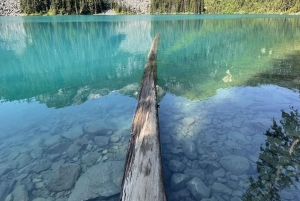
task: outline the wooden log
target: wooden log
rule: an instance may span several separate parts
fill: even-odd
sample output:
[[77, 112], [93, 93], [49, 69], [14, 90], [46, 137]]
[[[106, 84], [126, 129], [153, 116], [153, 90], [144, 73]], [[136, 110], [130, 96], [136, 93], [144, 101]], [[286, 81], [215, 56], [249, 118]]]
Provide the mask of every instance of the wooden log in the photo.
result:
[[156, 57], [159, 34], [157, 34], [153, 42], [148, 55], [148, 60], [145, 67], [140, 89], [137, 107], [135, 113], [133, 120], [130, 140], [126, 158], [126, 161], [124, 173], [120, 198], [121, 201], [166, 201], [162, 166], [158, 116], [156, 84]]

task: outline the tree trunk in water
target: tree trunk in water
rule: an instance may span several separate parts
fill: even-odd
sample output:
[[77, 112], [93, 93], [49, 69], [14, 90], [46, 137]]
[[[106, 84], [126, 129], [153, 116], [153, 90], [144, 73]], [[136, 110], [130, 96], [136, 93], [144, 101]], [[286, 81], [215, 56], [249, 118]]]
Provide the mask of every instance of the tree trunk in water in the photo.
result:
[[166, 201], [162, 166], [161, 159], [161, 154], [158, 117], [156, 83], [156, 59], [157, 45], [159, 37], [158, 33], [153, 42], [148, 56], [148, 60], [145, 66], [144, 74], [142, 80], [139, 96], [137, 108], [133, 119], [131, 135], [126, 158], [125, 170], [123, 179], [120, 200], [123, 201]]

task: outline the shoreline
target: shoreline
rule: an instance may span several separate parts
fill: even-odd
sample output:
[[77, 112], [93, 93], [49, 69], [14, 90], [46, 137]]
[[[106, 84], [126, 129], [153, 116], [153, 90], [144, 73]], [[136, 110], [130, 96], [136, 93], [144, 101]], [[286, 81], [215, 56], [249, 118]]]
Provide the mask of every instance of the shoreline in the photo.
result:
[[[198, 14], [192, 13], [119, 13], [113, 10], [114, 9], [110, 9], [102, 13], [91, 14], [83, 15], [81, 16], [87, 16], [92, 15], [96, 16], [107, 15], [281, 15], [292, 16], [296, 16], [300, 15], [300, 12], [296, 13], [254, 13], [209, 13]], [[34, 16], [65, 16], [63, 15], [70, 16], [76, 16], [76, 14], [58, 14], [54, 15], [50, 14], [41, 14], [37, 13], [31, 14], [17, 13], [15, 13], [11, 15], [0, 15], [0, 17], [15, 17]]]

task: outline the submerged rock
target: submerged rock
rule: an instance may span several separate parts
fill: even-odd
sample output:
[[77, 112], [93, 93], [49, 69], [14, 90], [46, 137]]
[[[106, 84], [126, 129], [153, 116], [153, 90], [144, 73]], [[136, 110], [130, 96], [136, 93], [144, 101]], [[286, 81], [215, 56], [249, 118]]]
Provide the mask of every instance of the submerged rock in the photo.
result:
[[196, 159], [197, 158], [197, 154], [196, 147], [195, 143], [191, 141], [186, 141], [183, 143], [183, 147], [182, 149], [186, 157], [192, 160]]
[[49, 138], [45, 141], [44, 145], [50, 147], [55, 145], [61, 142], [62, 138], [60, 135], [55, 135]]
[[215, 178], [219, 178], [224, 177], [226, 173], [224, 169], [222, 168], [220, 169], [219, 169], [213, 172], [214, 179]]
[[185, 168], [185, 166], [182, 162], [174, 160], [170, 160], [169, 164], [168, 165], [169, 169], [174, 172], [182, 172]]
[[233, 155], [229, 155], [221, 158], [220, 163], [223, 168], [229, 172], [230, 172], [233, 174], [238, 176], [243, 174], [247, 172], [250, 168], [250, 165], [248, 159], [244, 157]]
[[30, 155], [32, 159], [35, 159], [40, 158], [38, 159], [42, 158], [43, 152], [43, 151], [42, 147], [38, 147], [34, 149], [30, 152]]
[[57, 192], [62, 191], [70, 190], [72, 188], [78, 177], [81, 169], [79, 165], [73, 164], [64, 164], [66, 165], [61, 165], [58, 169], [54, 171], [48, 183], [48, 186], [49, 190]]
[[9, 184], [3, 181], [1, 181], [0, 184], [0, 200], [4, 200], [8, 192], [9, 188]]
[[81, 147], [83, 147], [79, 145], [76, 143], [72, 143], [74, 144], [70, 145], [66, 152], [67, 152], [67, 155], [71, 158], [76, 157], [74, 156], [78, 155], [81, 150]]
[[36, 198], [32, 201], [47, 201], [47, 199], [43, 198], [38, 197], [40, 198]]
[[177, 201], [182, 200], [183, 200], [188, 197], [189, 197], [190, 193], [186, 188], [181, 190], [180, 190], [176, 192], [173, 192], [168, 198], [168, 200], [172, 201], [174, 200], [179, 200]]
[[201, 200], [203, 198], [209, 198], [210, 194], [210, 189], [197, 177], [195, 177], [187, 183], [187, 187], [196, 200]]
[[13, 200], [16, 201], [29, 201], [28, 193], [26, 187], [23, 185], [19, 185], [21, 186], [17, 186], [12, 193]]
[[229, 194], [229, 196], [232, 192], [232, 190], [226, 186], [224, 184], [215, 182], [212, 187], [212, 190], [218, 193], [225, 194]]
[[176, 191], [183, 189], [186, 185], [187, 182], [191, 179], [190, 176], [183, 174], [180, 173], [176, 173], [172, 175], [171, 182], [171, 188]]
[[81, 137], [81, 135], [82, 137], [84, 133], [83, 132], [82, 126], [77, 126], [73, 127], [67, 131], [62, 134], [62, 136], [70, 140], [74, 140], [73, 141]]
[[8, 161], [11, 161], [17, 158], [20, 154], [18, 151], [13, 151], [7, 158]]
[[64, 142], [53, 146], [46, 151], [46, 154], [61, 154], [68, 149], [71, 144], [70, 142]]
[[107, 134], [113, 127], [108, 123], [103, 120], [95, 120], [97, 121], [87, 122], [83, 127], [83, 132], [87, 134], [96, 136], [97, 135], [107, 135]]
[[38, 163], [37, 165], [32, 168], [32, 172], [34, 172], [38, 174], [41, 173], [41, 172], [46, 170], [50, 168], [51, 167], [51, 163]]
[[81, 175], [76, 184], [74, 189], [69, 197], [68, 201], [77, 201], [88, 200], [97, 198], [102, 199], [108, 198], [119, 193], [120, 191], [122, 176], [123, 178], [124, 162], [122, 161], [112, 161], [104, 163], [100, 163], [88, 169], [85, 173]]
[[22, 154], [18, 156], [15, 160], [18, 164], [18, 168], [20, 168], [24, 167], [30, 163], [31, 161], [31, 157], [27, 154]]
[[100, 153], [96, 152], [90, 152], [82, 156], [82, 163], [86, 164], [87, 166], [91, 166], [95, 164], [98, 159], [101, 155]]
[[109, 143], [110, 138], [105, 136], [97, 136], [93, 138], [95, 139], [94, 140], [97, 145], [102, 148], [103, 147], [107, 146]]
[[12, 169], [9, 165], [5, 164], [1, 164], [0, 167], [0, 177], [5, 174], [7, 173]]
[[205, 180], [206, 176], [205, 178], [205, 174], [203, 170], [201, 169], [185, 169], [184, 172], [185, 174], [190, 176], [193, 177], [197, 177], [201, 179], [201, 180]]

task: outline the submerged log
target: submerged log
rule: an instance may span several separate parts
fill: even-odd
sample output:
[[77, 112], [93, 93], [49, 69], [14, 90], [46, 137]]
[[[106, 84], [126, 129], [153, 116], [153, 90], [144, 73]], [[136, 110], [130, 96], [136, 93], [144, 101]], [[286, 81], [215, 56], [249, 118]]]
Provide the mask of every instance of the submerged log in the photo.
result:
[[159, 34], [157, 34], [152, 44], [145, 67], [140, 89], [138, 103], [133, 120], [130, 140], [126, 158], [125, 170], [124, 173], [120, 198], [121, 201], [166, 201], [161, 157], [161, 152], [159, 131], [157, 103], [156, 80], [156, 56]]

